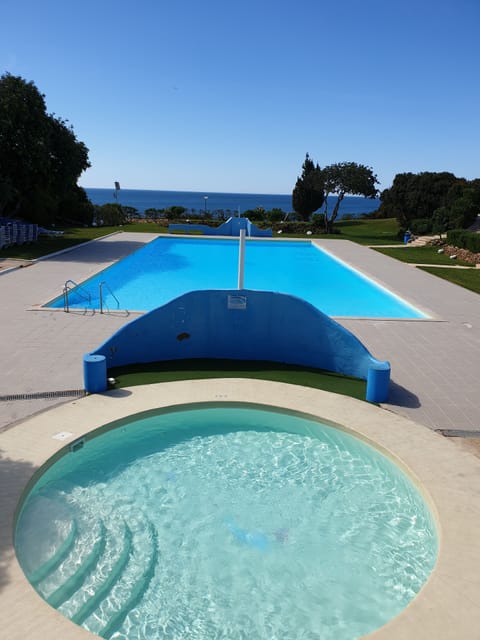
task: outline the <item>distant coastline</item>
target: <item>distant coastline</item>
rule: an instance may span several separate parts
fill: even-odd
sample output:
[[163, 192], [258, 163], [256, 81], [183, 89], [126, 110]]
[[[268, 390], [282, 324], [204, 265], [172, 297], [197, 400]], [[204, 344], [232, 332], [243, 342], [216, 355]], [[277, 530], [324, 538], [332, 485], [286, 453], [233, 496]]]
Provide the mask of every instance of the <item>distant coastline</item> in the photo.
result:
[[[205, 211], [214, 214], [218, 212], [223, 212], [228, 216], [242, 214], [246, 211], [260, 207], [266, 210], [278, 208], [287, 213], [293, 211], [291, 194], [244, 194], [213, 192], [200, 192], [149, 190], [119, 189], [116, 193], [114, 189], [84, 187], [91, 202], [100, 205], [115, 202], [115, 195], [121, 205], [133, 207], [143, 214], [146, 209], [153, 208], [162, 209], [174, 206], [184, 206], [189, 213], [201, 213]], [[342, 202], [339, 218], [345, 215], [359, 216], [364, 213], [369, 213], [379, 208], [380, 200], [360, 197], [346, 196]], [[335, 198], [330, 197], [328, 202], [330, 212], [334, 206]]]

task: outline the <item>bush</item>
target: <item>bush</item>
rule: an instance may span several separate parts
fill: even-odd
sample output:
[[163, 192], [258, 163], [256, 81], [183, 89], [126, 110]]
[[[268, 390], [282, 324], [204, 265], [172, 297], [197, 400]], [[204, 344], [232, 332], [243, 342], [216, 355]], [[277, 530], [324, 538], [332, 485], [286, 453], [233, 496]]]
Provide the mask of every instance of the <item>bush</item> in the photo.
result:
[[185, 207], [181, 206], [172, 206], [164, 210], [164, 214], [167, 219], [181, 218], [184, 213], [185, 213], [187, 209]]
[[424, 235], [430, 233], [432, 230], [432, 218], [417, 218], [419, 219], [414, 219], [410, 221], [410, 230], [416, 235]]
[[469, 232], [462, 229], [455, 229], [447, 232], [447, 243], [457, 247], [466, 249], [474, 253], [480, 253], [480, 234]]
[[159, 218], [163, 217], [164, 211], [164, 209], [154, 208], [146, 208], [144, 212], [144, 217], [146, 218], [150, 218], [155, 220]]
[[[324, 233], [325, 230], [323, 225], [315, 226], [315, 223], [311, 222], [298, 222], [296, 221], [288, 222], [272, 225], [272, 228], [274, 235], [280, 231], [287, 234], [299, 234], [306, 235], [308, 231], [317, 234]], [[331, 232], [333, 234], [340, 234], [341, 230], [335, 226]]]
[[95, 220], [96, 226], [112, 226], [125, 224], [127, 221], [127, 216], [119, 203], [108, 203], [103, 205], [95, 205]]
[[311, 224], [311, 228], [313, 232], [319, 233], [323, 232], [325, 229], [325, 215], [323, 214], [314, 214], [312, 215]]
[[260, 221], [264, 221], [266, 217], [266, 212], [264, 208], [262, 207], [257, 207], [254, 209], [250, 209], [245, 211], [243, 215], [245, 217], [255, 222]]
[[269, 223], [273, 224], [277, 223], [281, 221], [285, 218], [285, 213], [282, 209], [278, 208], [274, 208], [271, 210], [266, 212], [266, 216]]

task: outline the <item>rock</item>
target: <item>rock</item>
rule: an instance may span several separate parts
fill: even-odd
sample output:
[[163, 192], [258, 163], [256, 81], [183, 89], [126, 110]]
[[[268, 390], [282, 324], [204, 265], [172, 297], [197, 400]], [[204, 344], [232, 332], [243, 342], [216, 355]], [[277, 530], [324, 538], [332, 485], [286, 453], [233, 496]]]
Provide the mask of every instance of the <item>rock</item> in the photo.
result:
[[444, 253], [449, 256], [456, 256], [452, 259], [457, 259], [468, 263], [474, 265], [480, 262], [480, 253], [474, 253], [464, 249], [448, 245], [444, 246]]

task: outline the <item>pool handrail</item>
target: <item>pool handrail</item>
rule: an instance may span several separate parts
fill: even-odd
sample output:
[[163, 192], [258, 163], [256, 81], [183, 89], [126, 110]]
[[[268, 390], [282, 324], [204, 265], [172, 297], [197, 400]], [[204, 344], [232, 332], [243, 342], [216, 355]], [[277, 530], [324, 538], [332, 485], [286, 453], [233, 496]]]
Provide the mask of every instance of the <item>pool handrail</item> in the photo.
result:
[[105, 286], [112, 297], [113, 297], [117, 304], [117, 310], [120, 309], [120, 303], [118, 299], [113, 292], [111, 288], [108, 284], [107, 281], [103, 281], [99, 283], [99, 294], [100, 310], [100, 314], [103, 314], [103, 287]]
[[[90, 305], [91, 301], [91, 294], [85, 289], [80, 285], [73, 280], [69, 279], [65, 281], [63, 290], [64, 306], [64, 312], [69, 313], [69, 306], [68, 295], [70, 290], [75, 289], [79, 295], [87, 300]], [[85, 294], [81, 295], [84, 290]], [[72, 284], [74, 286], [68, 286]]]

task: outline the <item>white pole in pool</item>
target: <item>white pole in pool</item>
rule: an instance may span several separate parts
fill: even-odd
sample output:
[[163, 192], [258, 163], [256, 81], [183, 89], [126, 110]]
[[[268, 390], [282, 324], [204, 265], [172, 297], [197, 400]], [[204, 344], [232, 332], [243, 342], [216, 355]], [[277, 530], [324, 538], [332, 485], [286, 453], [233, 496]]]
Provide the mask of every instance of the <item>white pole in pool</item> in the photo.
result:
[[245, 244], [245, 229], [240, 229], [239, 246], [239, 251], [238, 274], [238, 289], [244, 289], [244, 266]]

